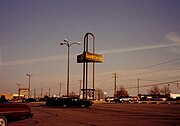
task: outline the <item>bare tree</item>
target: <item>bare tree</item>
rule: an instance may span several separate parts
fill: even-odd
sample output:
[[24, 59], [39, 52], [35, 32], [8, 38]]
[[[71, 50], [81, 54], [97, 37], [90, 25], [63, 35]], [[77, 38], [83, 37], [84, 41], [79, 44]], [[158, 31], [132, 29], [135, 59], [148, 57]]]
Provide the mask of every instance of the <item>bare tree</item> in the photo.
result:
[[165, 95], [169, 95], [171, 93], [171, 89], [170, 91], [169, 86], [165, 86], [161, 89], [161, 93]]
[[117, 97], [124, 96], [129, 96], [128, 91], [127, 92], [123, 86], [120, 86], [117, 91], [117, 93], [116, 91]]
[[160, 95], [161, 91], [158, 86], [154, 86], [149, 90], [147, 90], [148, 94], [153, 95]]

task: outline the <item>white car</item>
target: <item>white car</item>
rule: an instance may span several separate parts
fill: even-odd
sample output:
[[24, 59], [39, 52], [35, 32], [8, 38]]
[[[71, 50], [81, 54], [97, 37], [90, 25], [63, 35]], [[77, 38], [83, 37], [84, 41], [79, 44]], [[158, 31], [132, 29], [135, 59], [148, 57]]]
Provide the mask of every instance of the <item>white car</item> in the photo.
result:
[[128, 97], [118, 97], [120, 98], [116, 98], [115, 101], [114, 99], [115, 103], [126, 103], [124, 102], [129, 103], [132, 101], [132, 98]]
[[109, 97], [105, 98], [105, 101], [108, 102], [114, 102], [114, 97]]

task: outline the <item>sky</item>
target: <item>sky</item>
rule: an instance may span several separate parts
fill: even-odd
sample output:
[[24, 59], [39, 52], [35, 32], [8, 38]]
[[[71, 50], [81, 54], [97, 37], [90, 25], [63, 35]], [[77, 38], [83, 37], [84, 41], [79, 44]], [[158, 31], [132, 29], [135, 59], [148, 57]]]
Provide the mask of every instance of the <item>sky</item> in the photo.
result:
[[[60, 43], [66, 38], [70, 43], [80, 41], [82, 45], [72, 45], [70, 48], [70, 92], [73, 91], [78, 94], [79, 90], [80, 80], [82, 80], [82, 64], [77, 62], [77, 56], [83, 52], [84, 35], [88, 32], [93, 33], [95, 37], [96, 47], [96, 53], [103, 55], [104, 59], [103, 63], [96, 63], [95, 70], [95, 88], [101, 88], [109, 97], [113, 95], [114, 82], [113, 73], [117, 73], [117, 88], [121, 85], [125, 87], [128, 91], [130, 95], [137, 95], [137, 80], [140, 78], [140, 93], [146, 93], [151, 87], [142, 87], [143, 86], [180, 80], [180, 0], [174, 0], [115, 0], [41, 0], [0, 0], [0, 88], [0, 93], [17, 93], [17, 83], [21, 84], [21, 87], [28, 87], [28, 78], [25, 74], [34, 74], [31, 78], [31, 95], [35, 88], [38, 96], [42, 87], [45, 95], [51, 87], [51, 94], [58, 95], [59, 89], [59, 83], [62, 83], [62, 94], [66, 94], [67, 60], [67, 46], [61, 46]], [[172, 93], [180, 93], [180, 84], [170, 82], [169, 86]], [[92, 64], [89, 64], [89, 71], [88, 88], [92, 88]], [[92, 52], [92, 38], [90, 37], [89, 48], [89, 52]], [[161, 89], [164, 85], [159, 86]]]

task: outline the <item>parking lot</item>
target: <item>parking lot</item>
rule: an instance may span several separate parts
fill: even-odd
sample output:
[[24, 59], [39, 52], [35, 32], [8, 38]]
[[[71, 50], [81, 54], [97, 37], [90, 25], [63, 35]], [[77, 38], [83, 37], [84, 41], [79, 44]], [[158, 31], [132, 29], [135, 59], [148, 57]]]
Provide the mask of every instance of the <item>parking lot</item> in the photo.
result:
[[89, 108], [69, 108], [53, 107], [49, 107], [37, 104], [38, 103], [30, 103], [31, 108], [34, 115], [32, 119], [29, 119], [10, 123], [9, 126], [61, 126], [59, 125], [66, 126], [107, 126], [112, 125], [117, 126], [115, 125], [124, 126], [176, 126], [180, 126], [180, 105], [178, 104], [129, 104], [131, 103], [123, 104], [116, 104], [112, 103], [108, 104], [96, 104], [93, 106]]

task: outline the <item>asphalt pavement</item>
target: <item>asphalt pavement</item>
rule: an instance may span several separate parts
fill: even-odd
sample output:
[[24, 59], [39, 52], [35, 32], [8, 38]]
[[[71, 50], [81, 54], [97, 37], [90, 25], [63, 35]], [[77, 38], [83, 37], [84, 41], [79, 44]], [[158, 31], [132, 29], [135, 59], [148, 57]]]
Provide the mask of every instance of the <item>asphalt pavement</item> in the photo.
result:
[[96, 104], [93, 106], [89, 108], [69, 108], [53, 107], [49, 107], [37, 104], [38, 103], [30, 103], [31, 108], [34, 115], [32, 119], [23, 120], [16, 122], [9, 123], [9, 126], [180, 126], [180, 104], [129, 104], [131, 103], [123, 104], [113, 104], [115, 103], [107, 104]]

